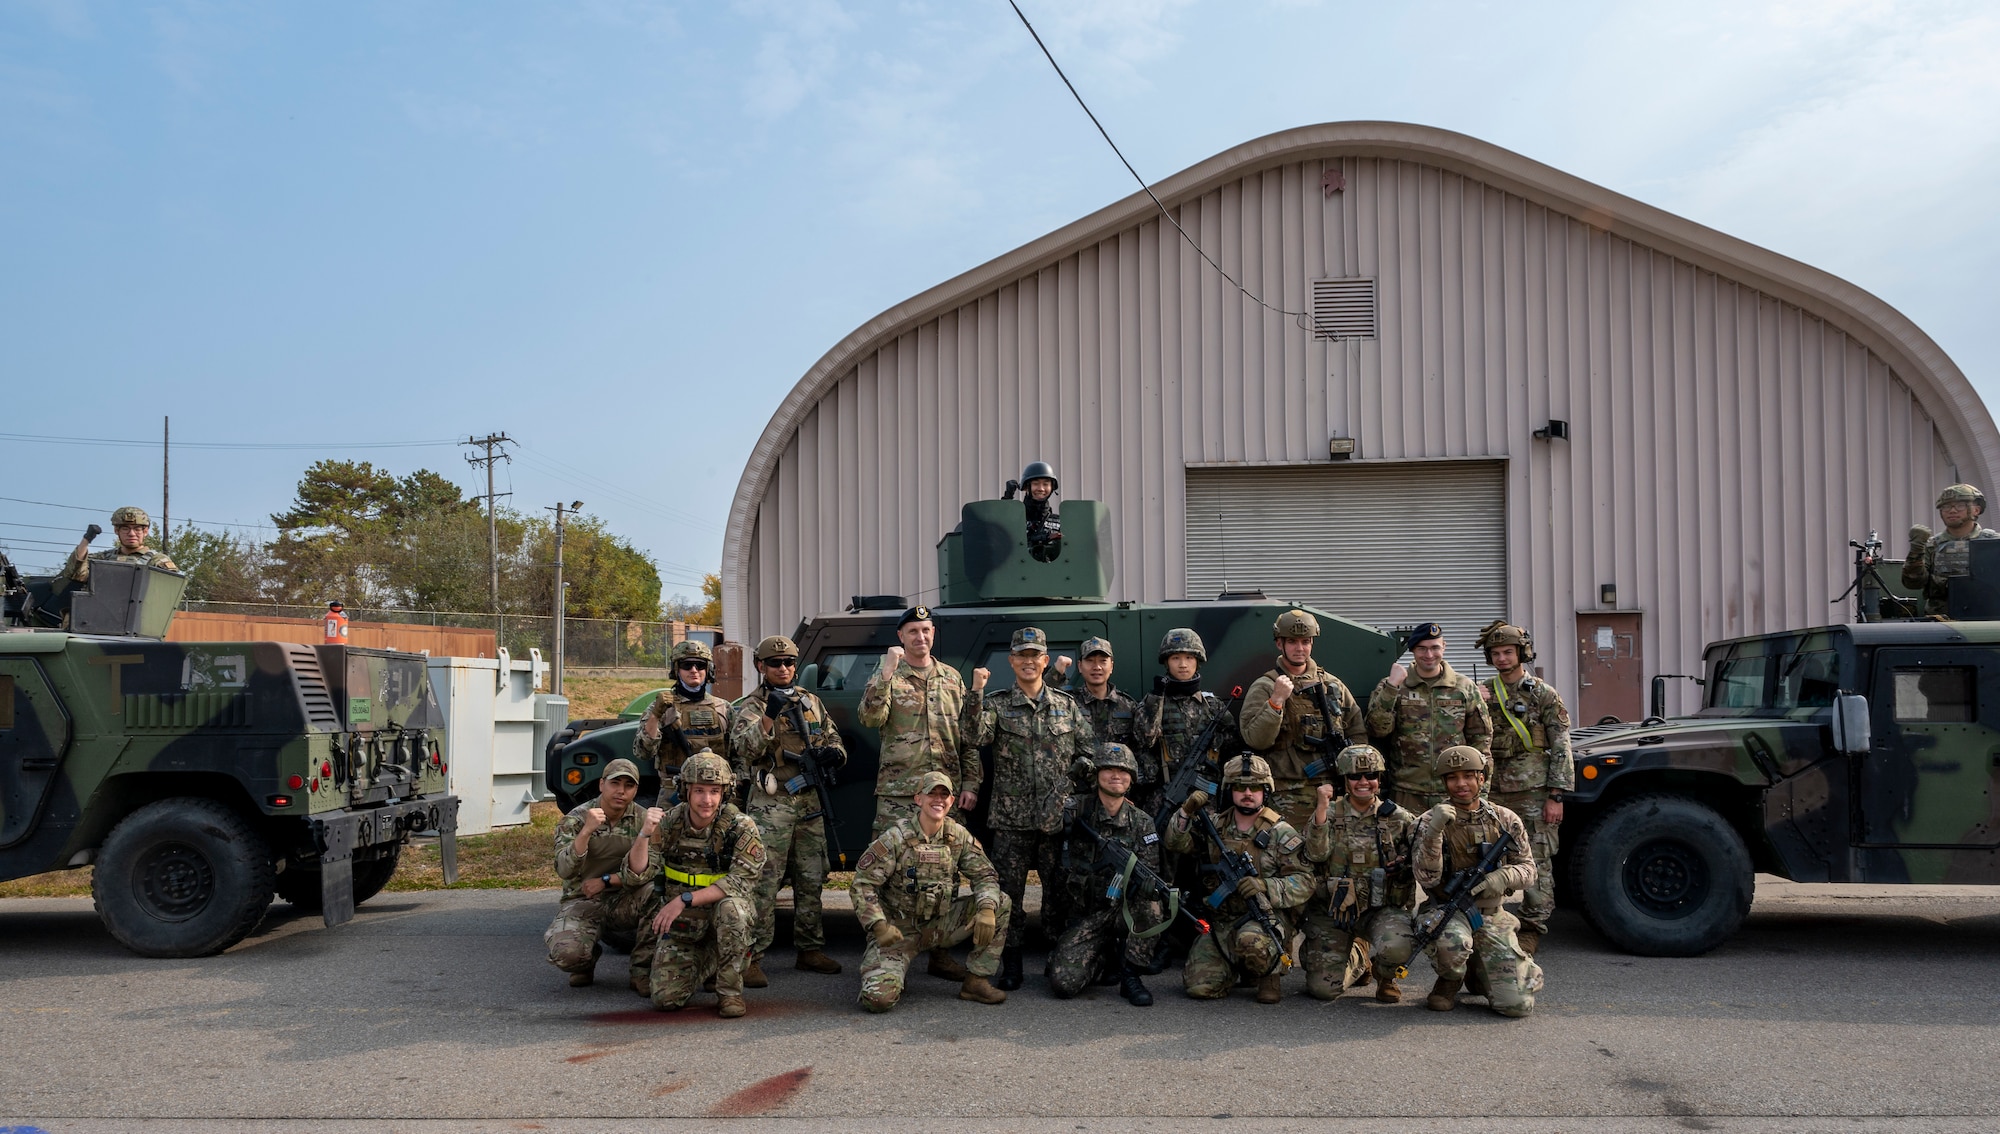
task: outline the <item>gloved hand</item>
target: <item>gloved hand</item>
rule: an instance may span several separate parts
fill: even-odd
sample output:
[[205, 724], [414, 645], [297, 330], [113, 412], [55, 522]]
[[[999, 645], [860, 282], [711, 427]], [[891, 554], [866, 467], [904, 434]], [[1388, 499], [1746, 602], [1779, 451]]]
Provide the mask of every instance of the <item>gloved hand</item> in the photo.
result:
[[1266, 894], [1266, 888], [1265, 881], [1261, 878], [1252, 876], [1241, 879], [1237, 885], [1235, 893], [1247, 901], [1251, 901]]
[[980, 908], [974, 916], [972, 938], [975, 946], [983, 948], [991, 944], [997, 932], [997, 919], [995, 911], [990, 908]]
[[902, 942], [905, 935], [892, 923], [886, 917], [876, 922], [872, 929], [872, 935], [877, 945], [882, 948], [890, 948]]
[[1210, 801], [1210, 796], [1204, 791], [1198, 789], [1190, 793], [1182, 805], [1181, 810], [1191, 816], [1197, 812]]
[[1503, 871], [1495, 870], [1486, 874], [1473, 889], [1473, 897], [1505, 898], [1509, 888], [1507, 880]]
[[1916, 553], [1929, 543], [1933, 534], [1930, 528], [1922, 524], [1916, 524], [1909, 529], [1909, 538], [1912, 555]]
[[764, 710], [764, 715], [773, 719], [780, 717], [787, 711], [791, 698], [787, 691], [772, 689], [767, 692]]

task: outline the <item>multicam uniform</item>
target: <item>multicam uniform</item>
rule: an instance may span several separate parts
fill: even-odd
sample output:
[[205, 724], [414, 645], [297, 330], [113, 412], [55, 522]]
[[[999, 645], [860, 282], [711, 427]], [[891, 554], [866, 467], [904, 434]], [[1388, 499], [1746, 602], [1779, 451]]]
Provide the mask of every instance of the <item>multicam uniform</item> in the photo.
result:
[[756, 889], [765, 867], [765, 853], [755, 822], [729, 802], [724, 802], [706, 830], [696, 830], [690, 825], [689, 804], [681, 803], [669, 808], [656, 829], [649, 851], [648, 869], [660, 904], [713, 884], [726, 895], [714, 904], [684, 908], [662, 938], [647, 920], [634, 951], [653, 949], [651, 998], [658, 1008], [682, 1008], [711, 974], [718, 994], [742, 995], [744, 971], [750, 956]]
[[1495, 727], [1491, 741], [1494, 774], [1489, 786], [1489, 798], [1516, 814], [1526, 828], [1537, 876], [1523, 894], [1521, 918], [1525, 928], [1545, 936], [1555, 905], [1552, 859], [1558, 850], [1558, 825], [1544, 821], [1544, 806], [1551, 794], [1574, 790], [1575, 774], [1569, 739], [1570, 718], [1559, 695], [1551, 684], [1524, 673], [1519, 682], [1509, 686], [1496, 674], [1485, 686], [1494, 696], [1488, 712]]
[[1366, 717], [1367, 731], [1381, 743], [1393, 781], [1392, 801], [1420, 816], [1445, 798], [1441, 779], [1432, 769], [1433, 758], [1445, 748], [1463, 743], [1490, 754], [1491, 728], [1475, 683], [1444, 662], [1438, 675], [1426, 679], [1410, 669], [1399, 687], [1384, 678], [1371, 694]]
[[[968, 746], [992, 746], [993, 771], [987, 820], [995, 841], [992, 857], [1002, 889], [1016, 910], [1020, 910], [1028, 871], [1035, 868], [1043, 879], [1044, 929], [1053, 936], [1063, 924], [1060, 846], [1063, 806], [1071, 791], [1071, 765], [1080, 757], [1087, 757], [1095, 742], [1090, 724], [1073, 697], [1047, 686], [1032, 700], [1013, 687], [987, 698], [981, 691], [967, 695], [960, 726]], [[1016, 917], [1008, 930], [1007, 948], [1020, 949], [1025, 933], [1025, 918]]]
[[1056, 997], [1074, 997], [1109, 967], [1114, 972], [1121, 962], [1130, 972], [1146, 968], [1152, 956], [1152, 938], [1135, 936], [1156, 926], [1164, 912], [1157, 894], [1151, 893], [1134, 877], [1125, 878], [1122, 898], [1114, 900], [1108, 892], [1124, 871], [1125, 856], [1114, 856], [1076, 826], [1085, 822], [1105, 840], [1136, 856], [1138, 862], [1158, 874], [1160, 867], [1159, 840], [1152, 817], [1128, 798], [1115, 815], [1108, 814], [1095, 791], [1071, 800], [1062, 854], [1070, 920], [1062, 932], [1050, 957], [1050, 981]]
[[[650, 872], [631, 872], [622, 865], [633, 843], [640, 837], [646, 809], [633, 804], [616, 820], [608, 820], [592, 833], [585, 856], [576, 855], [574, 843], [591, 809], [604, 806], [600, 798], [592, 798], [568, 812], [555, 831], [554, 866], [563, 886], [558, 915], [543, 935], [550, 962], [567, 973], [588, 973], [595, 967], [601, 936], [607, 929], [637, 936], [642, 922], [649, 920], [656, 908]], [[651, 952], [634, 948], [631, 958], [631, 976], [636, 986], [647, 979], [651, 964]], [[585, 896], [583, 880], [610, 874], [618, 880], [594, 897]]]
[[[1313, 661], [1302, 675], [1288, 675], [1280, 664], [1257, 679], [1246, 694], [1240, 716], [1242, 742], [1269, 762], [1276, 788], [1266, 802], [1296, 829], [1302, 828], [1317, 805], [1316, 786], [1332, 781], [1333, 759], [1346, 745], [1365, 741], [1365, 726], [1361, 709], [1346, 685]], [[1279, 710], [1270, 705], [1278, 676], [1290, 676], [1295, 689]], [[1307, 766], [1318, 761], [1324, 765], [1314, 776], [1306, 775]]]
[[[1969, 575], [1970, 545], [1972, 541], [2000, 538], [2000, 532], [1978, 526], [1975, 520], [1973, 533], [1965, 537], [1954, 537], [1943, 531], [1918, 541], [1917, 530], [1913, 529], [1911, 550], [1903, 565], [1900, 579], [1905, 586], [1921, 589], [1924, 597], [1924, 614], [1943, 617], [1949, 613], [1949, 578]], [[1940, 505], [1957, 497], [1956, 488], [1971, 491], [1969, 486], [1952, 486], [1939, 501]]]
[[[794, 687], [788, 692], [796, 699], [808, 733], [801, 736], [789, 708], [780, 709], [774, 719], [765, 715], [772, 688], [761, 683], [758, 688], [732, 704], [730, 718], [730, 755], [738, 776], [749, 782], [748, 814], [757, 826], [765, 852], [765, 868], [756, 890], [756, 915], [752, 951], [757, 957], [769, 950], [775, 935], [777, 893], [789, 875], [794, 889], [794, 944], [801, 952], [824, 949], [822, 895], [829, 867], [824, 815], [819, 815], [819, 795], [808, 787], [794, 793], [787, 787], [803, 770], [793, 757], [809, 747], [819, 750], [821, 766], [829, 770], [844, 766], [847, 756], [838, 731], [820, 700], [812, 693]], [[774, 723], [773, 734], [765, 736], [766, 722]]]
[[90, 576], [90, 565], [92, 561], [108, 561], [141, 565], [179, 573], [179, 568], [161, 551], [144, 547], [134, 552], [127, 552], [120, 548], [113, 548], [92, 554], [80, 560], [73, 558], [67, 561], [59, 575], [58, 579], [79, 584], [88, 583]]
[[[692, 693], [677, 681], [671, 688], [660, 692], [646, 710], [634, 739], [633, 758], [644, 766], [650, 764], [657, 768], [661, 783], [661, 801], [665, 800], [680, 766], [688, 757], [705, 749], [720, 752], [727, 748], [730, 703], [710, 692], [706, 684], [699, 693]], [[677, 728], [679, 739], [672, 736]]]
[[[996, 911], [996, 932], [990, 944], [972, 948], [965, 968], [976, 977], [990, 977], [998, 968], [1013, 906], [1002, 892], [993, 866], [967, 828], [947, 817], [937, 835], [925, 836], [917, 816], [892, 821], [858, 860], [850, 891], [857, 920], [870, 937], [862, 959], [860, 1003], [871, 1011], [886, 1011], [901, 997], [909, 964], [917, 953], [954, 946], [972, 936], [974, 916], [981, 908]], [[885, 948], [874, 939], [873, 926], [884, 918], [902, 932], [902, 940]], [[970, 897], [957, 896], [960, 875], [971, 885]]]
[[1330, 801], [1325, 822], [1308, 822], [1303, 857], [1317, 868], [1314, 894], [1304, 911], [1304, 942], [1301, 959], [1308, 976], [1308, 993], [1319, 999], [1333, 999], [1342, 993], [1355, 938], [1368, 942], [1374, 978], [1390, 989], [1398, 969], [1408, 961], [1413, 947], [1412, 909], [1414, 897], [1413, 853], [1419, 820], [1410, 812], [1384, 800], [1358, 811], [1345, 795]]
[[[1197, 938], [1183, 968], [1184, 988], [1191, 997], [1208, 999], [1225, 997], [1236, 982], [1238, 967], [1254, 977], [1272, 971], [1296, 931], [1286, 913], [1310, 899], [1315, 879], [1302, 857], [1304, 839], [1268, 806], [1259, 812], [1249, 832], [1237, 829], [1232, 808], [1226, 803], [1210, 815], [1229, 850], [1249, 854], [1264, 884], [1273, 919], [1285, 940], [1275, 942], [1250, 914], [1248, 900], [1233, 893], [1219, 907], [1203, 906], [1200, 913], [1211, 921], [1212, 931]], [[1219, 860], [1212, 840], [1197, 836], [1186, 812], [1175, 812], [1162, 838], [1168, 851], [1193, 855], [1198, 862], [1211, 863]]]
[[858, 716], [862, 726], [880, 729], [880, 753], [874, 831], [878, 835], [897, 819], [915, 816], [914, 787], [921, 773], [938, 770], [957, 783], [977, 784], [983, 776], [977, 751], [961, 750], [960, 717], [966, 701], [966, 688], [958, 671], [934, 657], [930, 668], [918, 671], [904, 659], [892, 673], [876, 672], [864, 689]]
[[[1502, 907], [1503, 898], [1482, 896], [1476, 903], [1483, 923], [1475, 930], [1463, 916], [1454, 915], [1429, 951], [1441, 983], [1465, 980], [1469, 963], [1481, 969], [1491, 1006], [1502, 1015], [1521, 1018], [1533, 1012], [1535, 994], [1543, 985], [1542, 970], [1521, 948], [1517, 935], [1518, 921]], [[1483, 798], [1470, 811], [1445, 801], [1421, 817], [1415, 862], [1415, 880], [1428, 891], [1435, 891], [1451, 876], [1477, 864], [1480, 844], [1497, 841], [1503, 831], [1511, 832], [1514, 839], [1499, 868], [1510, 890], [1524, 890], [1534, 883], [1537, 869], [1528, 848], [1528, 834], [1518, 815]], [[1424, 924], [1426, 911], [1419, 911], [1418, 924]]]

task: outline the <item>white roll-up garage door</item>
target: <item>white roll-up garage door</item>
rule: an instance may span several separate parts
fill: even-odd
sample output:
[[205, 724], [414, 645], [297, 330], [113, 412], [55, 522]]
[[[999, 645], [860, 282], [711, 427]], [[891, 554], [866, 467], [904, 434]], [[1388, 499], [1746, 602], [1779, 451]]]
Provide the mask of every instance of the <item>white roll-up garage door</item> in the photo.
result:
[[1226, 590], [1260, 590], [1275, 600], [1307, 603], [1387, 632], [1433, 619], [1445, 628], [1450, 664], [1469, 675], [1488, 672], [1473, 643], [1480, 627], [1506, 614], [1506, 555], [1504, 465], [1500, 462], [1454, 461], [1263, 468], [1191, 468], [1186, 471], [1188, 595], [1208, 597]]

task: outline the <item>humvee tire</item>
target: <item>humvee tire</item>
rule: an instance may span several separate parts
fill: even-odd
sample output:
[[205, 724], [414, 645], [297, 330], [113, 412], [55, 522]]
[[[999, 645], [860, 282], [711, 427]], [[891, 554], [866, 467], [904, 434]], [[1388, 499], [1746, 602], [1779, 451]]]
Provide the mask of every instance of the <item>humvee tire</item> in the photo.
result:
[[1575, 857], [1578, 893], [1585, 918], [1602, 934], [1625, 951], [1646, 956], [1696, 956], [1711, 950], [1735, 932], [1749, 912], [1754, 886], [1751, 858], [1740, 835], [1714, 809], [1682, 795], [1641, 794], [1609, 811], [1586, 834]]
[[95, 867], [92, 886], [96, 909], [111, 935], [134, 952], [149, 957], [178, 958], [213, 955], [240, 941], [259, 924], [273, 899], [275, 875], [272, 854], [264, 840], [235, 811], [213, 800], [185, 797], [157, 801], [139, 808], [119, 822], [107, 836]]
[[[275, 889], [277, 896], [302, 912], [319, 912], [323, 905], [321, 872], [313, 866], [302, 867], [293, 862], [286, 871], [276, 876]], [[393, 876], [399, 864], [402, 844], [394, 844], [387, 855], [370, 860], [354, 862], [351, 867], [354, 905], [358, 906], [381, 892]]]

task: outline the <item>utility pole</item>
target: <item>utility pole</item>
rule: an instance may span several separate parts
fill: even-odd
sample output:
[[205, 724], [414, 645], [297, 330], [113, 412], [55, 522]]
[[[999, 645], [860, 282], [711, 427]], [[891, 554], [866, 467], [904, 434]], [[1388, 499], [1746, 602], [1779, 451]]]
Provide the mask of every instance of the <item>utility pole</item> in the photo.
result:
[[164, 551], [171, 534], [170, 515], [170, 417], [163, 415], [163, 474], [162, 523], [159, 544], [160, 549]]
[[512, 460], [502, 447], [513, 442], [505, 433], [489, 433], [485, 438], [469, 437], [466, 443], [469, 447], [483, 448], [484, 455], [465, 457], [470, 465], [485, 465], [487, 484], [486, 498], [488, 515], [491, 604], [495, 620], [496, 634], [502, 630], [500, 610], [497, 527], [497, 496], [510, 494], [496, 494], [493, 469], [497, 460]]
[[563, 553], [566, 515], [573, 515], [584, 506], [582, 501], [573, 501], [567, 508], [559, 502], [552, 510], [556, 513], [554, 572], [554, 653], [552, 693], [561, 696], [564, 690], [566, 585], [563, 578], [564, 566]]

